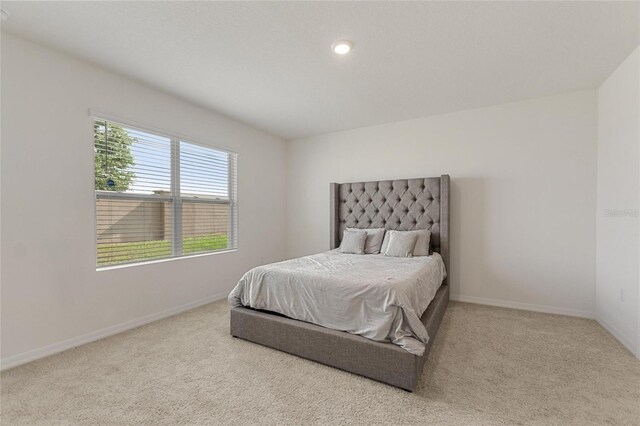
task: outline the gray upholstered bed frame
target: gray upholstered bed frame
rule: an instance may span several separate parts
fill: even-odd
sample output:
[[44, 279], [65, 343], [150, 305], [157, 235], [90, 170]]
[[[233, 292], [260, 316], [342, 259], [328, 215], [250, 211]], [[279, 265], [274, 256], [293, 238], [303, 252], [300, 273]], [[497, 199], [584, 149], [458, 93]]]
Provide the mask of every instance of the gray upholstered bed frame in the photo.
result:
[[[416, 356], [391, 343], [376, 342], [363, 337], [288, 318], [278, 314], [241, 307], [231, 308], [230, 331], [233, 336], [254, 342], [386, 383], [410, 391], [415, 390], [449, 300], [449, 287], [446, 279], [421, 319], [427, 329], [430, 339], [423, 356]], [[331, 218], [330, 235], [330, 249], [338, 247], [345, 227], [395, 229], [399, 230], [430, 229], [432, 234], [432, 248], [441, 254], [449, 272], [449, 195], [450, 179], [447, 174], [440, 177], [352, 183], [330, 183]]]

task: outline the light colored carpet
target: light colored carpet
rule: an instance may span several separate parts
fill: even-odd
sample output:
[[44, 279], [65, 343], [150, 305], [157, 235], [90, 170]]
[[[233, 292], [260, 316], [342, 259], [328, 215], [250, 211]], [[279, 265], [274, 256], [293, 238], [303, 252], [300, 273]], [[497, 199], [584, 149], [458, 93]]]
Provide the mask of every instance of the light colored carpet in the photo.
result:
[[228, 336], [228, 310], [226, 301], [222, 301], [2, 373], [2, 424], [109, 424], [437, 424], [640, 424], [640, 362], [594, 321], [452, 302], [443, 322], [418, 389], [414, 394]]

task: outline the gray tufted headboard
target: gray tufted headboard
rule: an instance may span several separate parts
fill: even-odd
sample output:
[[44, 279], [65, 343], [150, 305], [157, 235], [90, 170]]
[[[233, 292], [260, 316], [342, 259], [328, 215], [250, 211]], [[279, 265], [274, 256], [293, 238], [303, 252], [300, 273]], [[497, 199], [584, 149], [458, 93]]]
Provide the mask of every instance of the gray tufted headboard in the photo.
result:
[[449, 272], [449, 196], [450, 178], [448, 174], [439, 177], [346, 183], [330, 183], [331, 216], [330, 237], [331, 250], [338, 247], [345, 227], [365, 228], [382, 228], [396, 230], [431, 229], [432, 250], [440, 253]]

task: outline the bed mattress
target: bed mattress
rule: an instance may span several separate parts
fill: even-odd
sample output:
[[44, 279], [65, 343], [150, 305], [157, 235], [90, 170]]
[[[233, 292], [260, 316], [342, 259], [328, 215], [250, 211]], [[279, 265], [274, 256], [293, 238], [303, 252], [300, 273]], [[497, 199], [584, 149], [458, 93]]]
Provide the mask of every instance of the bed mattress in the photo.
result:
[[358, 335], [380, 342], [389, 341], [418, 356], [422, 355], [429, 340], [428, 332], [420, 319], [446, 276], [444, 262], [439, 254], [410, 258], [387, 257], [383, 255], [361, 255], [345, 254], [333, 249], [327, 252], [257, 267], [246, 273], [229, 295], [229, 302], [232, 307], [242, 306], [279, 313], [291, 318]]

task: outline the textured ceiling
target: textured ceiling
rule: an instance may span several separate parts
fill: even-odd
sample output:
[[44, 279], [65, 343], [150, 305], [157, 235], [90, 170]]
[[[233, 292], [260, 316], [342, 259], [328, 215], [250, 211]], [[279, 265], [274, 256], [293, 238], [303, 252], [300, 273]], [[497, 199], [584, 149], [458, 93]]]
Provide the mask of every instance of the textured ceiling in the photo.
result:
[[[2, 29], [67, 52], [288, 139], [525, 99], [598, 86], [639, 43], [640, 2], [447, 2], [429, 3], [325, 2], [2, 2], [2, 7], [11, 14]], [[354, 51], [341, 58], [329, 50], [333, 41], [345, 38], [354, 41]]]

